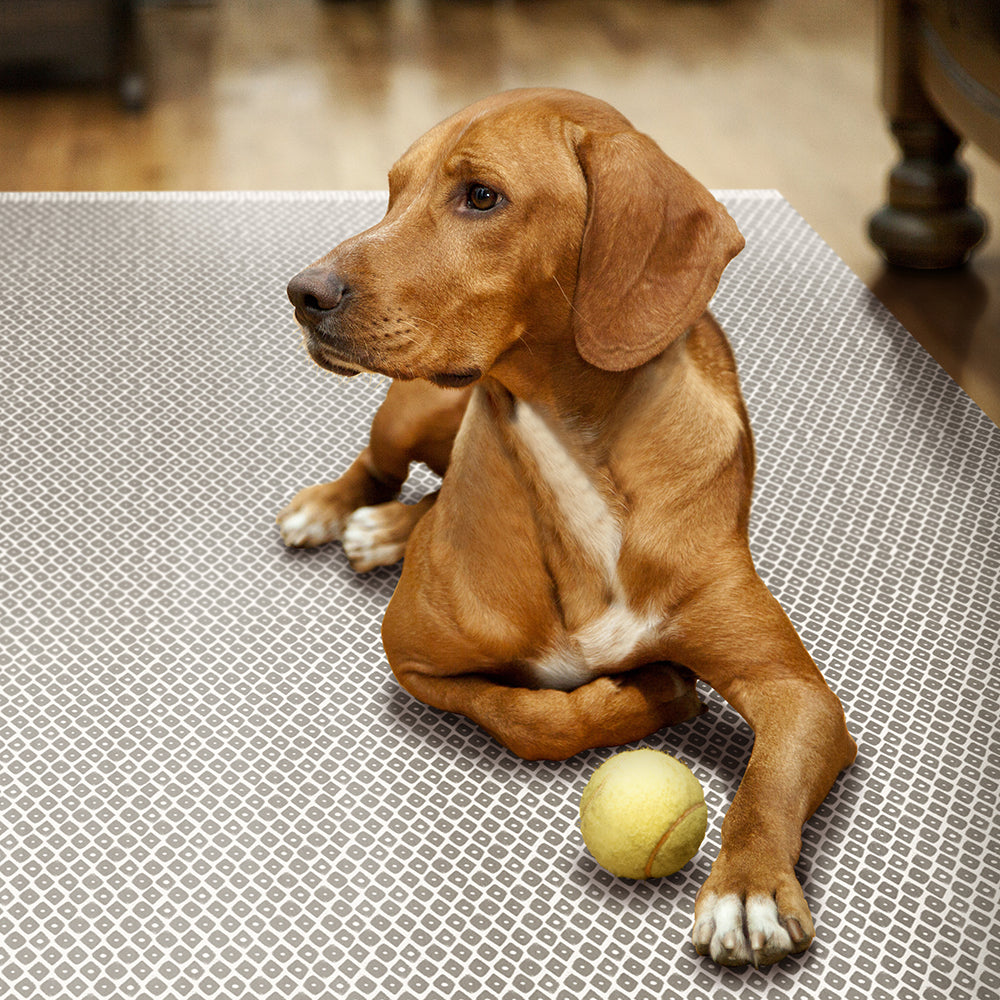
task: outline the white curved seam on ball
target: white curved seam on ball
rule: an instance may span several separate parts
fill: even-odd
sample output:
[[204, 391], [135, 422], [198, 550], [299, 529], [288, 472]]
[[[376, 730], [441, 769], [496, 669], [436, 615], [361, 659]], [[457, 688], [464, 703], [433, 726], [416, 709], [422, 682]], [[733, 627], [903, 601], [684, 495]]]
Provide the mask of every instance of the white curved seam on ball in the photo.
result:
[[650, 854], [644, 869], [645, 875], [647, 878], [651, 877], [652, 867], [659, 851], [680, 823], [695, 810], [701, 808], [705, 808], [707, 813], [707, 805], [702, 801], [691, 805], [686, 809], [664, 833]]

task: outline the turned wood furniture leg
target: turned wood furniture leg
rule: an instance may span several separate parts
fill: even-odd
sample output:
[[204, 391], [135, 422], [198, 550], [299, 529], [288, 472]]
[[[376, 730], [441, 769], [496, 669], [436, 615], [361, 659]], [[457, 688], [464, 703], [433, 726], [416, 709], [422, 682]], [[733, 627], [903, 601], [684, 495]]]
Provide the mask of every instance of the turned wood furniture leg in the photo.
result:
[[869, 236], [890, 264], [914, 268], [946, 268], [962, 265], [986, 233], [985, 217], [969, 203], [970, 179], [968, 170], [956, 157], [961, 139], [938, 114], [921, 83], [918, 70], [920, 35], [919, 12], [912, 0], [883, 0], [883, 102], [890, 119], [891, 129], [901, 149], [902, 158], [889, 175], [888, 202], [869, 222]]
[[114, 72], [120, 101], [126, 110], [136, 112], [145, 110], [148, 97], [148, 89], [140, 35], [136, 0], [116, 0], [113, 7], [112, 33], [114, 42]]

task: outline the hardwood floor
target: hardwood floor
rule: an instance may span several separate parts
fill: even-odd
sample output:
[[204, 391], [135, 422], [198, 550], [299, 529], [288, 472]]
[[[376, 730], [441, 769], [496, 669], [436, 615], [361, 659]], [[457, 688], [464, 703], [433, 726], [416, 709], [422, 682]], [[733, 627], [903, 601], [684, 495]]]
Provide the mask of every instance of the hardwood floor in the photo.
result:
[[[426, 128], [478, 96], [517, 85], [560, 85], [607, 98], [711, 188], [777, 188], [902, 321], [991, 417], [1000, 424], [1000, 243], [994, 236], [962, 272], [924, 275], [887, 271], [864, 235], [866, 216], [881, 204], [886, 172], [897, 157], [878, 103], [876, 0], [333, 0], [218, 0], [213, 4], [159, 4], [143, 8], [142, 19], [152, 97], [146, 114], [123, 113], [107, 89], [24, 90], [0, 94], [0, 190], [383, 188], [388, 165]], [[978, 204], [1000, 225], [1000, 166], [971, 149]]]

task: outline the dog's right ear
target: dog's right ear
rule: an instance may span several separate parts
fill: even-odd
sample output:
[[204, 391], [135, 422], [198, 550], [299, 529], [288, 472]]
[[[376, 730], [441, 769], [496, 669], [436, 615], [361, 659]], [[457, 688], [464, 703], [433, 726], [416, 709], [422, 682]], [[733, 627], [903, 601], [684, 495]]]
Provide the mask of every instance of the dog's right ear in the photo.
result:
[[705, 311], [727, 264], [744, 247], [744, 239], [727, 211], [699, 182], [663, 153], [650, 137], [634, 131], [611, 133], [584, 133], [576, 143], [576, 153], [588, 185], [588, 209], [574, 300], [574, 333], [578, 351], [586, 361], [607, 371], [622, 371], [646, 363], [688, 329]]

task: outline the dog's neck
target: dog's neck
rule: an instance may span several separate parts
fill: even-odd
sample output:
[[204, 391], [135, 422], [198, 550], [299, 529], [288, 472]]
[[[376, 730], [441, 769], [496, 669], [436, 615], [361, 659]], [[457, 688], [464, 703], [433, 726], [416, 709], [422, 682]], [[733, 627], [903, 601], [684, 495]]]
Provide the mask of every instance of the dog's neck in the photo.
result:
[[503, 398], [507, 397], [510, 406], [519, 401], [528, 405], [552, 424], [591, 438], [602, 434], [616, 420], [626, 402], [655, 371], [664, 378], [664, 369], [680, 363], [681, 346], [676, 344], [661, 355], [641, 367], [620, 372], [605, 371], [587, 363], [575, 352], [567, 354], [566, 349], [547, 351], [546, 345], [518, 346], [499, 359], [482, 383], [495, 408], [504, 405]]

